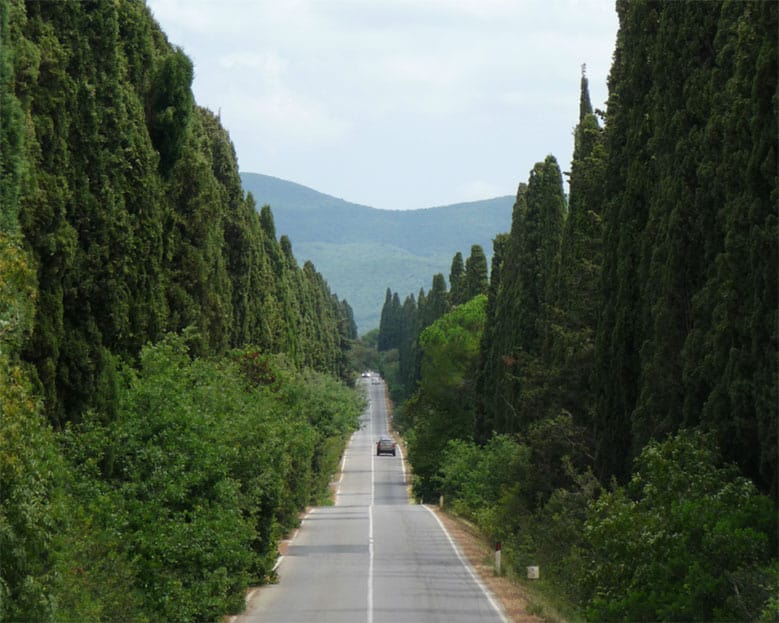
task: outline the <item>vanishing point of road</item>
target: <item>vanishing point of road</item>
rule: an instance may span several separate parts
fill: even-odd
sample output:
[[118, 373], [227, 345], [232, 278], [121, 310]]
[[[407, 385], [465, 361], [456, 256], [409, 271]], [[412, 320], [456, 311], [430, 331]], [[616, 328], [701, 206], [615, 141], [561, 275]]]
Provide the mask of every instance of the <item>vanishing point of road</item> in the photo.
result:
[[255, 591], [244, 614], [234, 618], [235, 623], [485, 623], [508, 623], [500, 607], [462, 556], [431, 509], [409, 502], [402, 456], [375, 455], [377, 438], [388, 435], [384, 382], [374, 375], [360, 380], [366, 389], [370, 404], [361, 418], [361, 427], [353, 436], [345, 452], [334, 506], [313, 508], [306, 516], [278, 566], [279, 583]]

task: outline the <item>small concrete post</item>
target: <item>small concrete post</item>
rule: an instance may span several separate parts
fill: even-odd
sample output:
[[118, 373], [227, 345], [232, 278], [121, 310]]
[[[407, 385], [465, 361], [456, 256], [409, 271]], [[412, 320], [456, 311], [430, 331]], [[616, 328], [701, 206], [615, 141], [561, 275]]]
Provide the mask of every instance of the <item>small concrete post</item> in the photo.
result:
[[501, 550], [502, 546], [501, 542], [496, 542], [495, 551], [495, 571], [496, 575], [501, 576]]

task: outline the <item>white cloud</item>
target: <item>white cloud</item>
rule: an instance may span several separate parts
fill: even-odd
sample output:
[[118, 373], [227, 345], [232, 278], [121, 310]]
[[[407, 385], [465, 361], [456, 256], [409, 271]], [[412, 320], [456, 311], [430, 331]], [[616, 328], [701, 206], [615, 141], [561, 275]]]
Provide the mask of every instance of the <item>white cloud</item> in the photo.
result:
[[283, 88], [279, 88], [259, 96], [236, 92], [230, 95], [230, 103], [223, 114], [225, 118], [235, 121], [242, 129], [260, 140], [258, 147], [262, 149], [275, 149], [296, 144], [307, 149], [314, 145], [326, 145], [344, 138], [350, 130], [350, 123], [330, 111], [321, 103]]
[[593, 105], [603, 107], [616, 30], [613, 2], [600, 0], [146, 0], [173, 44], [181, 45], [195, 62], [194, 92], [199, 103], [219, 112], [235, 143], [242, 168], [269, 173], [311, 185], [326, 183], [329, 193], [381, 207], [420, 206], [513, 193], [535, 162], [552, 152], [565, 164], [573, 152], [571, 131], [577, 120], [580, 64], [587, 63]]

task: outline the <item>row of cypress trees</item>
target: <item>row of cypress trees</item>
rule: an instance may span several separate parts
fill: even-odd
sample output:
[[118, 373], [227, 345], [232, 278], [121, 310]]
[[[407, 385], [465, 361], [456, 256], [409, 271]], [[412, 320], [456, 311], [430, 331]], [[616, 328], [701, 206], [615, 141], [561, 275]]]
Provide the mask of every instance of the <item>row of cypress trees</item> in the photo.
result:
[[246, 586], [272, 580], [278, 542], [297, 522], [301, 508], [326, 499], [330, 477], [363, 406], [363, 399], [335, 377], [349, 378], [346, 355], [357, 332], [350, 306], [336, 297], [311, 262], [299, 267], [286, 236], [277, 240], [272, 211], [242, 192], [233, 145], [217, 116], [195, 104], [191, 89], [193, 65], [182, 51], [170, 45], [142, 0], [55, 2], [0, 0], [0, 621], [208, 621], [242, 611]]
[[465, 262], [461, 252], [456, 252], [452, 260], [449, 278], [452, 287], [448, 291], [444, 274], [435, 274], [430, 290], [426, 292], [422, 287], [416, 298], [410, 293], [401, 306], [399, 294], [388, 288], [381, 314], [376, 346], [380, 352], [398, 350], [397, 373], [393, 375], [391, 386], [394, 398], [401, 401], [412, 394], [420, 375], [420, 351], [418, 347], [418, 339], [422, 331], [457, 305], [465, 303], [480, 294], [486, 294], [488, 286], [487, 260], [481, 245], [472, 245], [470, 255]]
[[504, 545], [505, 560], [516, 572], [541, 563], [541, 586], [571, 617], [592, 620], [774, 621], [779, 613], [777, 543], [779, 395], [779, 202], [777, 156], [779, 4], [764, 2], [669, 3], [646, 0], [617, 1], [620, 22], [605, 114], [593, 110], [583, 74], [568, 197], [564, 193], [560, 168], [552, 155], [535, 165], [518, 190], [510, 233], [496, 235], [487, 292], [464, 303], [457, 292], [463, 258], [455, 258], [448, 292], [442, 274], [433, 279], [442, 314], [431, 325], [388, 293], [379, 334], [387, 379], [401, 388], [393, 394], [406, 399], [395, 418], [405, 430], [417, 497], [446, 502]]
[[[777, 360], [777, 204], [777, 4], [760, 2], [675, 3], [643, 1], [617, 3], [620, 24], [610, 81], [605, 130], [590, 102], [586, 76], [582, 76], [579, 117], [569, 180], [571, 196], [565, 197], [560, 168], [552, 155], [535, 165], [526, 184], [519, 185], [510, 234], [495, 237], [480, 363], [475, 385], [479, 398], [473, 438], [484, 444], [493, 433], [526, 433], [535, 422], [567, 412], [590, 440], [595, 471], [604, 483], [613, 477], [626, 482], [633, 462], [647, 442], [691, 426], [713, 431], [726, 460], [734, 463], [763, 490], [777, 498], [777, 438], [779, 399]], [[402, 363], [417, 339], [399, 336], [421, 332], [428, 325], [398, 306], [399, 298], [388, 293], [379, 334], [379, 348], [399, 348]], [[464, 302], [458, 290], [463, 257], [455, 257], [449, 293], [440, 274], [431, 294], [452, 304]], [[400, 374], [409, 396], [419, 375], [419, 365]]]
[[288, 239], [277, 240], [271, 210], [266, 206], [258, 213], [253, 199], [242, 192], [233, 145], [216, 115], [194, 103], [191, 88], [193, 65], [181, 50], [169, 44], [143, 2], [24, 2], [13, 0], [2, 3], [2, 229], [22, 239], [37, 276], [37, 307], [31, 335], [23, 346], [22, 359], [34, 365], [49, 420], [60, 427], [90, 406], [110, 405], [110, 373], [115, 358], [135, 358], [144, 344], [158, 341], [166, 333], [191, 328], [189, 346], [194, 356], [223, 354], [229, 349], [253, 343], [267, 352], [287, 352], [296, 365], [346, 375], [345, 345], [356, 333], [350, 305], [336, 298], [311, 263], [298, 267]]

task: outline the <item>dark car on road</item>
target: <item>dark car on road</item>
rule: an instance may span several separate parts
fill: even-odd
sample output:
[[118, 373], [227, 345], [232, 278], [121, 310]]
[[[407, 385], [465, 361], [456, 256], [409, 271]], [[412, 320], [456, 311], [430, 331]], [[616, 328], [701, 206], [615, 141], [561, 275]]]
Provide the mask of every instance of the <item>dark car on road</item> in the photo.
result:
[[394, 457], [396, 454], [396, 446], [395, 442], [391, 439], [387, 438], [381, 438], [377, 443], [377, 456], [384, 454], [390, 454]]

